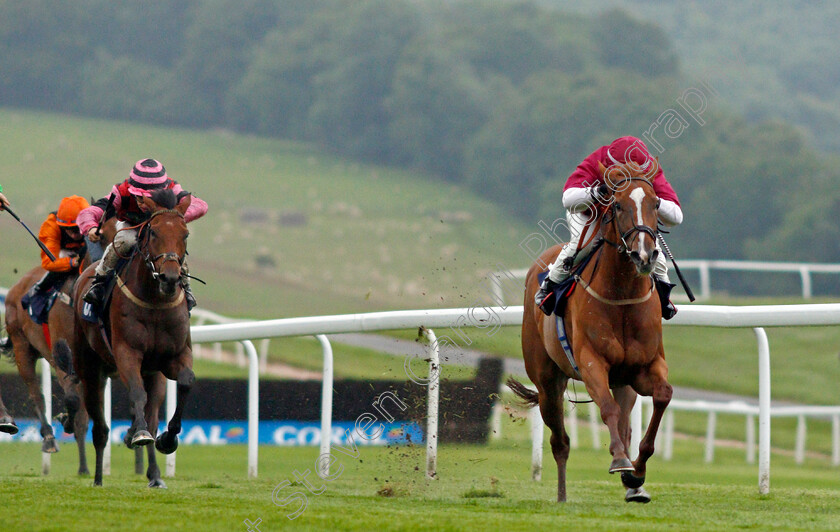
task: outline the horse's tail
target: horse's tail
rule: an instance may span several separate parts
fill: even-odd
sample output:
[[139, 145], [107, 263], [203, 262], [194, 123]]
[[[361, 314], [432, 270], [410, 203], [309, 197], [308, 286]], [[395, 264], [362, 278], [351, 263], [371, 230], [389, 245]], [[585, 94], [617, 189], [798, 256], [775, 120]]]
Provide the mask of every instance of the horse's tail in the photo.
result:
[[75, 374], [73, 366], [71, 349], [65, 339], [59, 339], [55, 344], [53, 348], [53, 357], [58, 368], [65, 372], [67, 375], [72, 376]]
[[530, 408], [539, 405], [539, 395], [537, 392], [530, 389], [515, 379], [511, 377], [506, 381], [507, 386], [514, 392], [514, 394], [524, 401], [526, 407]]

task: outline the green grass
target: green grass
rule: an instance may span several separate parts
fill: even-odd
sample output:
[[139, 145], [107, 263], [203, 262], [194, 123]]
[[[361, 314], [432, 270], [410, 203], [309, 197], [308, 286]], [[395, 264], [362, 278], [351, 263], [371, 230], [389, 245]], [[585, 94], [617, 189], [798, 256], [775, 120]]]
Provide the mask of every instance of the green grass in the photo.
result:
[[[56, 209], [61, 197], [72, 194], [99, 197], [107, 195], [113, 184], [126, 178], [132, 164], [141, 157], [154, 156], [165, 164], [171, 177], [211, 205], [207, 216], [191, 225], [190, 252], [191, 273], [209, 282], [194, 287], [199, 304], [227, 315], [265, 318], [392, 309], [460, 306], [470, 303], [482, 289], [478, 282], [483, 273], [495, 270], [498, 263], [519, 264], [527, 260], [517, 243], [533, 230], [508, 216], [497, 207], [462, 188], [400, 170], [358, 164], [342, 160], [302, 144], [217, 132], [157, 128], [52, 114], [0, 109], [0, 139], [7, 153], [1, 185], [16, 210], [35, 232], [49, 211]], [[4, 247], [0, 286], [9, 286], [39, 261], [38, 250], [27, 234], [9, 216], [0, 216]], [[260, 224], [242, 221], [244, 211], [259, 211], [265, 218]], [[294, 215], [303, 225], [281, 225], [283, 215]], [[258, 257], [276, 262], [274, 268], [260, 268], [255, 264]]]
[[[41, 477], [38, 444], [3, 444], [0, 448], [0, 497], [6, 506], [6, 528], [32, 530], [79, 530], [93, 525], [102, 530], [171, 530], [177, 528], [217, 530], [245, 530], [244, 520], [262, 519], [261, 529], [350, 530], [477, 530], [536, 530], [554, 528], [589, 530], [729, 530], [742, 527], [763, 530], [823, 530], [840, 528], [836, 510], [840, 488], [836, 470], [824, 460], [810, 459], [798, 467], [787, 456], [772, 455], [771, 494], [760, 497], [757, 488], [757, 466], [746, 464], [741, 450], [719, 449], [713, 464], [704, 464], [701, 443], [677, 440], [674, 459], [668, 463], [655, 456], [649, 463], [647, 488], [654, 500], [648, 505], [627, 505], [618, 478], [607, 474], [609, 455], [606, 449], [592, 450], [585, 444], [572, 451], [568, 467], [568, 503], [555, 504], [555, 467], [547, 444], [544, 448], [543, 481], [531, 481], [527, 423], [506, 421], [503, 440], [485, 446], [444, 445], [439, 448], [438, 480], [424, 479], [425, 447], [374, 448], [360, 447], [357, 461], [337, 452], [332, 474], [343, 468], [338, 479], [326, 483], [309, 474], [313, 486], [326, 488], [321, 495], [308, 494], [307, 510], [292, 522], [284, 516], [292, 510], [272, 504], [272, 491], [283, 480], [295, 481], [294, 472], [313, 471], [317, 448], [260, 447], [259, 479], [246, 480], [246, 450], [244, 446], [220, 448], [185, 446], [178, 450], [176, 478], [167, 479], [169, 490], [155, 492], [145, 487], [144, 479], [133, 474], [133, 454], [121, 446], [114, 447], [112, 474], [101, 488], [92, 488], [90, 478], [77, 478], [75, 451], [70, 445], [54, 456], [51, 476]], [[306, 489], [299, 483], [280, 492], [284, 497]]]

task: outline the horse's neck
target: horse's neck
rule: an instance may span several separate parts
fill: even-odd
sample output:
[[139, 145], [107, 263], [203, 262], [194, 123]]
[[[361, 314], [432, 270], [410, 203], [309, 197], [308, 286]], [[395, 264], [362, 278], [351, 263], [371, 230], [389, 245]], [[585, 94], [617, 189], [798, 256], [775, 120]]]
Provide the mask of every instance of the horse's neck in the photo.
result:
[[158, 281], [153, 277], [152, 273], [145, 263], [142, 254], [138, 251], [133, 255], [125, 269], [121, 275], [125, 284], [129, 289], [131, 293], [142, 300], [150, 303], [162, 301], [166, 299], [161, 294], [158, 288]]

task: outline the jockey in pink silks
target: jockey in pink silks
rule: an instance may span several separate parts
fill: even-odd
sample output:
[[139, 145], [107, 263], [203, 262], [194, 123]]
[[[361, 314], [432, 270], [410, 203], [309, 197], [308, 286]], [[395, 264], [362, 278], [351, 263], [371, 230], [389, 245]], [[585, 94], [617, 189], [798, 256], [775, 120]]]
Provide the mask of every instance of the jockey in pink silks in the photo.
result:
[[[609, 145], [598, 148], [582, 161], [566, 182], [562, 199], [571, 236], [569, 242], [564, 245], [557, 258], [549, 267], [549, 271], [535, 297], [536, 304], [545, 312], [554, 305], [543, 305], [552, 300], [554, 289], [570, 275], [573, 261], [583, 234], [592, 215], [590, 208], [599, 198], [598, 189], [603, 181], [599, 172], [599, 163], [607, 168], [617, 164], [635, 163], [644, 170], [654, 164], [653, 159], [644, 143], [636, 137], [626, 136], [615, 140]], [[676, 226], [682, 222], [683, 215], [677, 195], [660, 168], [652, 179], [653, 188], [658, 197], [658, 220], [667, 227]], [[674, 285], [669, 282], [666, 259], [657, 240], [656, 249], [660, 251], [657, 256], [653, 273], [654, 281], [662, 306], [663, 319], [671, 319], [676, 313], [676, 309], [670, 301], [670, 292]]]
[[[117, 219], [117, 233], [112, 243], [108, 245], [101, 260], [97, 265], [94, 280], [82, 299], [97, 308], [101, 309], [108, 280], [112, 274], [120, 256], [129, 256], [137, 242], [137, 226], [151, 218], [151, 213], [144, 199], [152, 196], [152, 191], [169, 188], [176, 195], [178, 203], [191, 193], [183, 190], [180, 184], [170, 178], [162, 164], [154, 159], [142, 159], [135, 164], [126, 180], [115, 185], [112, 189], [113, 205]], [[109, 198], [102, 198], [79, 214], [77, 222], [82, 234], [87, 236], [93, 242], [100, 240], [97, 231], [98, 225], [109, 202]], [[204, 215], [208, 208], [207, 203], [193, 195], [184, 217], [187, 223]], [[181, 271], [181, 282], [190, 310], [195, 304], [195, 300], [190, 288], [188, 263], [184, 260]]]

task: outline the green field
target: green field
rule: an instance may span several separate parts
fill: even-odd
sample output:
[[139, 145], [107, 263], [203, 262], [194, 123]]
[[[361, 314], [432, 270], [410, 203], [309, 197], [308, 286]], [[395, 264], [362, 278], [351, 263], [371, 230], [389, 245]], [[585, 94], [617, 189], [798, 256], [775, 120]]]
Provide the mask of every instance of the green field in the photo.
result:
[[[546, 441], [543, 480], [530, 481], [530, 446], [526, 423], [506, 421], [503, 440], [484, 446], [442, 445], [439, 450], [437, 481], [424, 478], [425, 447], [359, 448], [358, 461], [337, 452], [332, 474], [344, 467], [336, 481], [315, 483], [314, 472], [309, 478], [315, 488], [326, 486], [322, 495], [309, 495], [305, 512], [293, 521], [285, 517], [296, 505], [283, 508], [272, 503], [272, 490], [284, 480], [295, 481], [294, 471], [312, 470], [318, 449], [260, 447], [259, 479], [246, 480], [246, 446], [214, 447], [185, 446], [178, 450], [176, 479], [167, 479], [169, 490], [155, 492], [145, 487], [144, 478], [133, 475], [133, 454], [121, 446], [114, 446], [112, 474], [101, 488], [92, 488], [90, 479], [75, 476], [75, 449], [68, 444], [54, 458], [51, 476], [41, 477], [38, 444], [0, 444], [0, 500], [4, 500], [4, 523], [9, 530], [171, 530], [177, 528], [212, 530], [246, 530], [244, 521], [262, 519], [261, 530], [299, 529], [316, 530], [542, 530], [552, 528], [587, 530], [722, 530], [749, 528], [760, 530], [840, 530], [837, 503], [840, 492], [837, 470], [822, 459], [811, 459], [797, 467], [788, 456], [772, 455], [770, 495], [757, 494], [757, 466], [745, 464], [742, 451], [719, 448], [713, 464], [705, 464], [699, 442], [677, 440], [673, 462], [654, 457], [649, 464], [647, 488], [654, 500], [648, 505], [626, 504], [618, 478], [607, 474], [608, 450], [592, 451], [582, 430], [581, 448], [572, 451], [568, 467], [568, 503], [555, 504], [555, 467]], [[299, 483], [280, 492], [284, 497], [305, 488]]]
[[[63, 195], [106, 196], [114, 184], [126, 178], [135, 160], [151, 156], [162, 160], [172, 178], [209, 203], [208, 215], [190, 225], [190, 273], [209, 282], [194, 288], [200, 305], [226, 315], [267, 318], [394, 309], [466, 306], [485, 293], [479, 279], [502, 263], [514, 268], [529, 260], [517, 244], [535, 229], [518, 222], [472, 192], [419, 174], [349, 162], [302, 144], [238, 135], [223, 131], [208, 132], [161, 128], [35, 112], [0, 109], [0, 139], [6, 155], [1, 183], [18, 214], [36, 231], [49, 211], [56, 209]], [[0, 286], [11, 286], [24, 271], [39, 263], [39, 249], [10, 216], [0, 216], [3, 250], [0, 266]]]

